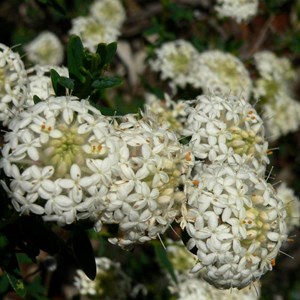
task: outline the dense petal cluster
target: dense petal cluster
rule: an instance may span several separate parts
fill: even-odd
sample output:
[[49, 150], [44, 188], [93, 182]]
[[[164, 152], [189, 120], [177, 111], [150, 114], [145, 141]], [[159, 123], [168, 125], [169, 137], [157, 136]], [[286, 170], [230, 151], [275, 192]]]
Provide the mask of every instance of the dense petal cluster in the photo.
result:
[[218, 50], [209, 50], [211, 51], [206, 51], [200, 54], [198, 69], [201, 86], [205, 94], [213, 93], [222, 95], [227, 94], [238, 96], [243, 96], [245, 100], [249, 100], [252, 87], [252, 83], [248, 71], [240, 60], [232, 54], [223, 52]]
[[72, 27], [68, 34], [73, 34], [77, 35], [81, 38], [83, 45], [91, 51], [95, 51], [99, 43], [109, 43], [113, 42], [117, 40], [120, 34], [120, 30], [126, 16], [125, 10], [121, 3], [121, 1], [117, 0], [97, 0], [92, 3], [90, 10], [90, 14], [86, 16], [81, 16], [76, 18], [72, 20]]
[[84, 17], [78, 17], [72, 20], [72, 27], [68, 34], [73, 34], [77, 35], [81, 38], [83, 45], [91, 51], [95, 51], [98, 44], [101, 43], [110, 43], [116, 41], [120, 33], [116, 28], [112, 27], [107, 23], [103, 22], [100, 22], [94, 18], [90, 16]]
[[124, 8], [121, 2], [121, 0], [97, 0], [91, 4], [90, 9], [90, 14], [98, 21], [107, 23], [111, 26], [118, 29], [121, 28], [121, 27], [124, 22], [126, 17], [126, 13]]
[[269, 140], [273, 141], [286, 134], [297, 130], [300, 124], [300, 103], [294, 99], [291, 90], [291, 82], [295, 77], [295, 73], [291, 66], [290, 62], [285, 58], [280, 58], [270, 51], [262, 51], [254, 55], [255, 64], [259, 74], [259, 78], [255, 82], [254, 91], [254, 95], [257, 100], [259, 100], [260, 109], [262, 110], [262, 117], [265, 123], [266, 131]]
[[98, 258], [96, 260], [97, 272], [95, 280], [91, 280], [86, 276], [82, 270], [78, 270], [76, 275], [74, 284], [77, 288], [80, 294], [81, 295], [85, 296], [98, 297], [95, 299], [117, 300], [128, 299], [131, 289], [131, 281], [129, 277], [124, 273], [121, 267], [120, 263], [115, 262], [105, 257]]
[[15, 53], [12, 49], [3, 44], [0, 44], [0, 122], [2, 122], [2, 125], [7, 126], [9, 122], [13, 116], [18, 114], [22, 110], [23, 110], [26, 99], [27, 87], [27, 75], [22, 61], [19, 54]]
[[216, 4], [215, 8], [220, 17], [227, 17], [235, 19], [238, 22], [246, 21], [248, 20], [257, 14], [258, 6], [258, 0], [246, 0], [248, 1], [242, 0], [217, 0], [217, 4]]
[[35, 66], [27, 70], [29, 88], [27, 101], [30, 101], [30, 99], [33, 99], [34, 95], [38, 96], [41, 99], [46, 99], [50, 96], [52, 96], [55, 94], [54, 92], [50, 75], [50, 70], [53, 69], [61, 76], [68, 77], [68, 72], [67, 68], [49, 65], [35, 65]]
[[189, 84], [196, 88], [199, 87], [199, 82], [197, 76], [198, 73], [197, 68], [197, 62], [199, 54], [192, 44], [187, 41], [183, 40], [178, 40], [165, 43], [160, 48], [156, 50], [156, 54], [157, 58], [151, 61], [150, 65], [153, 70], [161, 73], [161, 79], [165, 80], [167, 79], [171, 81], [175, 86], [184, 87]]
[[206, 163], [223, 162], [229, 162], [233, 161], [241, 165], [247, 164], [253, 168], [260, 174], [264, 174], [266, 165], [269, 161], [267, 154], [267, 150], [268, 144], [265, 140], [263, 122], [253, 107], [242, 98], [230, 96], [226, 97], [222, 97], [214, 95], [207, 96], [202, 95], [197, 97], [195, 101], [190, 101], [190, 106], [187, 110], [189, 113], [183, 134], [191, 137], [189, 144], [195, 157]]
[[[185, 179], [190, 173], [193, 163], [192, 156], [188, 149], [179, 143], [175, 134], [160, 126], [147, 118], [137, 120], [129, 115], [124, 121], [117, 125], [116, 129], [119, 140], [119, 156], [117, 161], [113, 161], [112, 171], [115, 179], [110, 184], [107, 196], [100, 214], [97, 218], [99, 222], [119, 224], [119, 237], [110, 239], [111, 243], [116, 243], [122, 246], [126, 246], [135, 242], [143, 242], [156, 237], [159, 233], [163, 233], [180, 213], [181, 207], [186, 200], [185, 195], [181, 188]], [[102, 166], [95, 165], [95, 170], [103, 170]]]
[[161, 125], [167, 126], [171, 130], [172, 130], [179, 136], [181, 136], [183, 128], [184, 128], [187, 117], [187, 113], [185, 110], [188, 105], [185, 101], [180, 101], [176, 102], [170, 99], [169, 95], [165, 94], [163, 99], [158, 99], [155, 95], [151, 94], [146, 94], [146, 100], [145, 111], [154, 119]]
[[193, 184], [187, 189], [188, 197], [187, 209], [183, 216], [182, 226], [186, 226], [187, 232], [191, 238], [187, 244], [188, 249], [195, 251], [199, 260], [193, 269], [195, 272], [202, 269], [203, 278], [211, 284], [219, 288], [244, 287], [257, 280], [265, 273], [271, 270], [280, 248], [287, 237], [287, 232], [285, 220], [286, 214], [284, 202], [276, 194], [273, 187], [249, 168], [236, 165], [218, 164], [204, 165], [202, 171], [193, 178]]
[[64, 51], [63, 46], [61, 42], [57, 36], [53, 32], [45, 31], [40, 33], [37, 37], [25, 46], [25, 50], [27, 54], [28, 59], [34, 63], [41, 65], [58, 65], [62, 63], [64, 56]]
[[255, 287], [239, 289], [221, 290], [215, 288], [203, 280], [198, 278], [188, 278], [186, 277], [181, 279], [178, 286], [177, 300], [213, 300], [217, 299], [230, 300], [258, 300], [260, 297], [259, 293], [260, 289], [259, 284], [255, 284]]
[[151, 122], [146, 118], [139, 120], [130, 115], [117, 122], [102, 116], [99, 111], [85, 101], [70, 97], [50, 97], [20, 114], [17, 122], [11, 123], [11, 131], [5, 135], [5, 145], [2, 152], [1, 166], [9, 178], [9, 182], [6, 188], [11, 196], [13, 207], [22, 214], [41, 214], [45, 220], [55, 221], [61, 224], [69, 224], [78, 219], [90, 219], [96, 223], [99, 230], [102, 224], [117, 224], [119, 228], [119, 236], [110, 241], [125, 246], [134, 242], [143, 242], [155, 237], [166, 230], [171, 222], [179, 215], [185, 196], [180, 187], [183, 183], [184, 176], [188, 176], [193, 163], [191, 153], [179, 143], [175, 134]]
[[287, 187], [286, 183], [282, 183], [276, 188], [277, 196], [277, 197], [281, 199], [285, 206], [285, 207], [287, 214], [286, 220], [288, 232], [289, 232], [295, 228], [300, 226], [300, 202], [299, 198], [295, 195], [295, 193], [291, 188]]

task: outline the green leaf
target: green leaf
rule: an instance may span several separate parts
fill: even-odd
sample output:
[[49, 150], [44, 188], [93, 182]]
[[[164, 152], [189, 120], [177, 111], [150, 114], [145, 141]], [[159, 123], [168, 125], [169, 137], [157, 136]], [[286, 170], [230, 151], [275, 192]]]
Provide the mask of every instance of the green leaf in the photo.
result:
[[6, 275], [11, 285], [17, 294], [21, 297], [25, 297], [26, 293], [26, 291], [24, 283], [21, 279], [10, 273], [6, 273]]
[[41, 222], [41, 221], [34, 217], [26, 216], [20, 217], [20, 229], [22, 234], [25, 241], [32, 244], [42, 250], [52, 255], [57, 254], [60, 249], [60, 240], [50, 229], [46, 227], [45, 223]]
[[161, 244], [156, 244], [154, 247], [157, 260], [158, 260], [158, 262], [162, 268], [166, 269], [176, 284], [178, 283], [177, 277], [176, 277], [173, 266], [168, 257], [166, 251]]
[[83, 65], [84, 57], [84, 48], [80, 38], [79, 37], [75, 35], [71, 35], [67, 47], [67, 64], [70, 78], [79, 80], [82, 83], [84, 83], [85, 79], [83, 75], [81, 74], [80, 70]]
[[62, 86], [68, 89], [73, 90], [74, 88], [74, 80], [67, 77], [61, 76], [62, 77], [58, 78], [57, 82]]
[[112, 77], [103, 77], [97, 80], [96, 80], [92, 83], [92, 87], [99, 90], [109, 88], [120, 85], [122, 83], [122, 79], [120, 77], [116, 76]]
[[61, 76], [53, 69], [51, 69], [50, 72], [51, 79], [53, 88], [56, 95], [57, 96], [64, 96], [66, 95], [65, 88], [59, 84], [59, 79]]
[[48, 5], [52, 7], [58, 12], [62, 14], [65, 14], [66, 12], [65, 8], [57, 1], [55, 0], [37, 0], [41, 3], [45, 5]]
[[34, 95], [33, 98], [34, 104], [36, 104], [42, 101], [37, 95]]
[[114, 42], [109, 44], [106, 46], [106, 53], [105, 62], [106, 64], [110, 64], [116, 53], [117, 49], [117, 44], [118, 43]]
[[73, 250], [75, 258], [78, 262], [79, 266], [87, 276], [89, 279], [94, 280], [96, 276], [96, 264], [93, 249], [89, 238], [86, 231], [81, 227], [77, 226], [74, 231], [74, 234], [72, 240]]

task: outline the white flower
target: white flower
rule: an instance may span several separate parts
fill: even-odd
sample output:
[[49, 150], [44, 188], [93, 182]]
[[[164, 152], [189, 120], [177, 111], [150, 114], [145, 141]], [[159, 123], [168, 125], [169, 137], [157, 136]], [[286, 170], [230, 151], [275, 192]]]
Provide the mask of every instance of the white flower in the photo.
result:
[[[85, 161], [98, 158], [97, 148], [93, 153], [86, 153], [83, 147], [98, 143], [99, 148], [104, 141], [97, 139], [93, 131], [80, 133], [79, 127], [87, 123], [86, 119], [95, 122], [96, 118], [114, 131], [108, 120], [104, 117], [91, 106], [89, 107], [85, 102], [73, 97], [49, 97], [44, 101], [32, 106], [20, 114], [16, 122], [10, 122], [15, 125], [12, 129], [14, 134], [8, 132], [4, 139], [6, 143], [3, 149], [3, 157], [1, 161], [1, 166], [10, 180], [9, 187], [13, 192], [17, 191], [22, 196], [15, 198], [18, 203], [17, 210], [21, 213], [28, 213], [28, 206], [30, 202], [32, 207], [38, 205], [45, 208], [45, 218], [57, 220], [60, 224], [71, 223], [77, 219], [77, 208], [85, 199], [90, 197], [89, 189], [91, 185], [102, 184], [100, 175], [92, 173]], [[43, 214], [42, 210], [38, 211], [30, 208], [33, 213]], [[82, 205], [79, 212], [82, 213]], [[90, 211], [85, 208], [86, 213]], [[87, 218], [92, 215], [88, 213]]]
[[91, 4], [90, 9], [90, 14], [97, 20], [103, 23], [106, 23], [115, 28], [118, 29], [120, 28], [125, 20], [126, 16], [126, 13], [121, 1], [119, 0], [96, 0]]
[[96, 258], [97, 273], [95, 280], [91, 280], [86, 276], [82, 270], [77, 270], [74, 282], [74, 284], [77, 288], [80, 295], [87, 296], [95, 297], [98, 299], [102, 298], [109, 299], [114, 299], [119, 300], [124, 299], [128, 299], [129, 295], [131, 291], [131, 281], [129, 277], [123, 272], [121, 268], [120, 263], [114, 262], [108, 258], [104, 257]]
[[61, 42], [57, 36], [53, 32], [45, 31], [40, 33], [37, 37], [24, 47], [27, 54], [28, 59], [34, 63], [42, 65], [58, 65], [62, 63], [64, 57], [64, 53], [63, 46]]
[[191, 137], [189, 144], [195, 157], [202, 160], [207, 163], [222, 162], [228, 162], [242, 165], [247, 164], [255, 169], [260, 174], [264, 174], [266, 165], [269, 161], [267, 155], [267, 143], [264, 137], [264, 131], [263, 122], [253, 107], [242, 98], [230, 96], [226, 97], [222, 97], [215, 95], [208, 96], [203, 95], [197, 97], [195, 101], [189, 101], [190, 106], [186, 110], [189, 114], [182, 135]]
[[29, 92], [27, 101], [29, 101], [29, 99], [33, 99], [34, 94], [35, 95], [37, 96], [41, 99], [45, 99], [49, 97], [54, 95], [54, 91], [52, 85], [50, 74], [50, 70], [53, 69], [59, 73], [59, 75], [63, 76], [68, 77], [68, 70], [64, 67], [60, 67], [53, 65], [47, 65], [43, 66], [41, 65], [37, 65], [27, 70], [28, 77], [29, 83]]
[[157, 58], [151, 61], [150, 62], [150, 66], [154, 71], [161, 72], [161, 79], [166, 80], [166, 79], [170, 80], [173, 84], [183, 88], [188, 84], [191, 84], [194, 88], [199, 88], [199, 81], [197, 77], [198, 59], [199, 54], [192, 44], [187, 41], [183, 40], [174, 40], [176, 41], [167, 42], [163, 44], [160, 48], [156, 50], [156, 54]]
[[295, 79], [295, 71], [292, 69], [291, 64], [286, 58], [279, 58], [274, 53], [267, 51], [264, 51], [254, 54], [255, 64], [260, 76], [255, 82], [254, 90], [253, 90], [255, 98], [261, 100], [257, 103], [262, 112], [262, 117], [265, 123], [268, 138], [273, 141], [277, 139], [281, 136], [295, 131], [299, 128], [300, 122], [299, 111], [300, 113], [300, 104], [295, 100], [293, 98], [291, 86], [292, 79]]
[[147, 94], [146, 97], [145, 114], [158, 121], [157, 122], [163, 126], [167, 126], [168, 129], [173, 130], [179, 137], [181, 134], [187, 118], [187, 113], [185, 109], [187, 105], [184, 100], [176, 102], [170, 99], [170, 97], [166, 94], [164, 95], [164, 99], [159, 99], [155, 96], [151, 94]]
[[199, 83], [205, 94], [215, 93], [222, 95], [227, 95], [242, 96], [245, 100], [249, 100], [252, 87], [252, 84], [249, 73], [241, 61], [235, 56], [231, 54], [217, 50], [204, 51], [199, 55], [198, 66], [198, 77]]
[[292, 231], [294, 228], [299, 226], [300, 224], [300, 204], [299, 199], [291, 188], [287, 187], [286, 183], [281, 183], [276, 189], [278, 197], [282, 200], [285, 206], [285, 208], [287, 212], [287, 216], [286, 220], [288, 232]]
[[217, 0], [217, 4], [215, 8], [220, 17], [229, 17], [234, 19], [238, 22], [246, 21], [256, 15], [258, 8], [258, 0]]
[[13, 52], [12, 49], [3, 44], [0, 43], [0, 120], [3, 126], [7, 126], [11, 120], [14, 116], [19, 114], [23, 109], [23, 107], [26, 101], [27, 85], [27, 77], [24, 65], [18, 53]]
[[285, 206], [283, 202], [276, 194], [272, 186], [246, 166], [219, 164], [204, 165], [202, 172], [193, 178], [193, 183], [187, 188], [188, 200], [186, 214], [183, 216], [190, 239], [187, 245], [189, 249], [196, 252], [199, 260], [193, 271], [202, 270], [203, 278], [211, 284], [219, 288], [228, 289], [234, 287], [242, 288], [259, 279], [266, 271], [271, 270], [280, 248], [287, 238], [287, 233], [285, 220], [286, 216]]
[[101, 22], [90, 16], [85, 17], [78, 17], [72, 20], [72, 27], [68, 34], [73, 34], [77, 35], [81, 38], [83, 45], [91, 51], [95, 51], [98, 44], [101, 43], [110, 43], [116, 41], [120, 33], [118, 29], [113, 27], [108, 23], [103, 20]]

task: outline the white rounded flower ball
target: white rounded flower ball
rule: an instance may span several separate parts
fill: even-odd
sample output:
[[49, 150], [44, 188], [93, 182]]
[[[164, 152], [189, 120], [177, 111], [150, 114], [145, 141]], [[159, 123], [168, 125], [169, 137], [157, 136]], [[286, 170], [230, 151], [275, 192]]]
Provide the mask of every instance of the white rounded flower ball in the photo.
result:
[[25, 70], [24, 65], [18, 53], [13, 52], [13, 50], [5, 45], [0, 43], [0, 122], [2, 122], [2, 125], [7, 126], [11, 119], [16, 115], [22, 110], [26, 100], [27, 86], [27, 75]]
[[252, 82], [249, 73], [243, 63], [235, 56], [231, 54], [217, 50], [204, 51], [199, 55], [198, 66], [198, 71], [199, 83], [205, 94], [210, 94], [210, 93], [222, 95], [227, 94], [242, 97], [248, 101], [250, 97], [252, 86]]
[[196, 252], [199, 260], [193, 269], [195, 272], [201, 269], [204, 279], [216, 287], [226, 289], [234, 287], [242, 288], [259, 279], [263, 274], [272, 269], [280, 248], [287, 238], [286, 217], [285, 204], [276, 194], [273, 187], [249, 168], [236, 165], [214, 164], [208, 166], [204, 166], [202, 172], [193, 178], [193, 184], [187, 190], [188, 198], [187, 209], [183, 216], [182, 225], [186, 225], [187, 232], [190, 238], [187, 244], [188, 249]]
[[201, 95], [197, 97], [195, 101], [190, 101], [190, 107], [186, 109], [189, 114], [187, 118], [186, 127], [183, 131], [183, 136], [187, 136], [191, 138], [189, 144], [191, 147], [193, 155], [205, 163], [224, 162], [232, 163], [237, 163], [241, 165], [247, 164], [257, 171], [259, 174], [264, 175], [266, 167], [269, 161], [267, 154], [267, 150], [268, 144], [265, 140], [263, 122], [253, 107], [242, 98], [230, 96], [226, 97]]
[[63, 46], [61, 42], [57, 36], [53, 33], [48, 31], [43, 31], [38, 36], [25, 46], [25, 51], [27, 52], [27, 56], [30, 61], [37, 64], [44, 65], [57, 65], [61, 64], [64, 58], [64, 51]]

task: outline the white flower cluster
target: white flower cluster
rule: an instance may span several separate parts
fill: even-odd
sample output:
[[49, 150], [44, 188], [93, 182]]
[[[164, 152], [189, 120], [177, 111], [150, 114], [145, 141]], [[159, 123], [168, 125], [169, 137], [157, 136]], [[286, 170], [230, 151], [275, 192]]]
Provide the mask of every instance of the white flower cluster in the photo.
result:
[[269, 160], [267, 156], [267, 150], [268, 144], [265, 140], [263, 122], [253, 107], [247, 102], [244, 99], [232, 96], [225, 98], [214, 95], [208, 96], [202, 95], [197, 97], [195, 101], [190, 101], [190, 106], [187, 110], [189, 113], [183, 133], [183, 135], [191, 137], [190, 144], [193, 155], [206, 163], [212, 163], [233, 162], [242, 165], [247, 164], [256, 170], [259, 174], [263, 175]]
[[154, 71], [161, 72], [161, 80], [169, 79], [176, 86], [184, 88], [189, 84], [195, 88], [199, 87], [198, 72], [198, 60], [199, 54], [192, 44], [187, 41], [183, 40], [177, 40], [165, 43], [160, 48], [156, 50], [156, 54], [157, 58], [151, 61], [150, 62], [150, 66]]
[[22, 214], [32, 213], [42, 215], [45, 220], [55, 221], [61, 224], [69, 224], [79, 219], [90, 219], [96, 222], [99, 230], [102, 224], [119, 224], [119, 236], [110, 240], [122, 246], [137, 242], [143, 242], [155, 237], [166, 230], [180, 212], [181, 206], [185, 200], [185, 195], [180, 189], [184, 178], [189, 175], [193, 161], [190, 152], [181, 146], [174, 134], [144, 119], [139, 121], [129, 115], [120, 124], [101, 115], [99, 111], [85, 101], [72, 97], [50, 97], [21, 113], [17, 121], [9, 123], [11, 131], [4, 136], [5, 142], [2, 152], [1, 166], [9, 180], [9, 186], [4, 186], [11, 197], [14, 208]]
[[215, 8], [217, 12], [220, 17], [227, 17], [235, 19], [238, 22], [246, 21], [248, 20], [257, 14], [258, 6], [258, 0], [217, 0], [217, 4], [216, 4]]
[[195, 263], [197, 256], [188, 251], [187, 250], [183, 243], [173, 242], [172, 244], [168, 245], [166, 249], [168, 257], [174, 269], [178, 283], [176, 285], [170, 277], [170, 282], [171, 284], [169, 288], [171, 292], [177, 299], [182, 300], [190, 299], [191, 300], [211, 300], [219, 299], [230, 300], [237, 300], [241, 299], [246, 300], [258, 300], [259, 298], [260, 286], [258, 282], [254, 283], [249, 287], [241, 289], [233, 288], [229, 290], [219, 290], [202, 279], [201, 272], [197, 274], [190, 273], [190, 269]]
[[256, 172], [246, 166], [242, 166], [230, 164], [216, 164], [204, 165], [203, 170], [194, 176], [192, 185], [187, 188], [188, 199], [187, 208], [183, 215], [183, 222], [191, 239], [187, 243], [188, 249], [196, 252], [199, 260], [193, 269], [194, 273], [202, 269], [203, 278], [215, 287], [228, 289], [234, 287], [242, 288], [259, 279], [264, 273], [271, 270], [282, 243], [286, 241], [287, 233], [285, 220], [286, 214], [284, 202], [276, 194], [272, 186], [263, 179], [257, 176]]
[[285, 208], [287, 212], [287, 216], [286, 220], [288, 232], [292, 231], [295, 227], [299, 227], [300, 225], [300, 201], [299, 199], [291, 188], [287, 187], [286, 183], [281, 183], [276, 189], [277, 195], [283, 202], [285, 206]]
[[34, 95], [38, 96], [41, 99], [46, 99], [50, 96], [52, 96], [55, 94], [52, 85], [50, 74], [50, 70], [53, 69], [61, 76], [69, 77], [68, 76], [68, 71], [66, 67], [61, 67], [49, 65], [35, 65], [35, 66], [27, 70], [29, 89], [27, 102], [29, 99], [33, 99]]
[[117, 300], [128, 299], [131, 289], [131, 281], [129, 277], [122, 271], [120, 264], [109, 259], [105, 257], [97, 258], [96, 259], [97, 272], [95, 280], [91, 280], [86, 276], [82, 270], [77, 270], [76, 273], [74, 285], [76, 286], [80, 294], [84, 296], [98, 297], [95, 299]]
[[41, 65], [57, 65], [61, 64], [64, 58], [64, 51], [63, 46], [61, 42], [57, 36], [54, 33], [47, 31], [42, 32], [34, 39], [24, 47], [27, 54], [28, 59], [32, 62]]
[[291, 91], [291, 80], [295, 78], [295, 73], [292, 68], [290, 62], [285, 58], [280, 58], [270, 51], [257, 52], [254, 57], [256, 67], [259, 73], [260, 77], [256, 80], [254, 90], [254, 95], [256, 99], [260, 100], [259, 104], [262, 111], [262, 117], [265, 123], [266, 130], [269, 140], [276, 140], [281, 136], [297, 130], [300, 124], [300, 104], [298, 101], [294, 100]]
[[187, 117], [187, 113], [185, 110], [187, 107], [187, 103], [184, 101], [180, 101], [176, 102], [171, 99], [169, 95], [165, 94], [163, 99], [158, 99], [155, 95], [151, 94], [147, 94], [145, 98], [146, 99], [145, 110], [147, 115], [151, 115], [151, 118], [156, 120], [160, 124], [163, 126], [167, 126], [167, 128], [173, 131], [180, 137], [184, 128]]
[[0, 120], [3, 126], [7, 126], [10, 120], [13, 116], [18, 114], [24, 107], [26, 99], [27, 85], [27, 77], [24, 65], [19, 55], [10, 48], [3, 44], [0, 44]]
[[170, 42], [164, 43], [160, 48], [156, 50], [156, 59], [150, 61], [150, 67], [155, 71], [161, 73], [161, 79], [170, 81], [171, 87], [176, 90], [176, 87], [185, 88], [188, 84], [195, 88], [201, 88], [206, 95], [212, 93], [221, 95], [226, 94], [231, 94], [237, 96], [243, 96], [247, 101], [249, 99], [252, 87], [252, 82], [249, 73], [241, 61], [234, 55], [217, 50], [211, 50], [200, 53], [197, 50], [192, 44], [184, 40], [178, 40]]
[[72, 20], [72, 27], [68, 34], [73, 34], [77, 35], [81, 38], [83, 45], [91, 51], [95, 51], [98, 44], [101, 43], [110, 43], [116, 41], [120, 34], [120, 30], [126, 16], [125, 10], [120, 0], [97, 0], [90, 6], [90, 14], [87, 16], [81, 16], [76, 18]]
[[198, 66], [199, 78], [201, 86], [205, 94], [213, 93], [223, 95], [228, 94], [236, 96], [243, 96], [245, 100], [249, 100], [252, 87], [252, 82], [249, 73], [241, 61], [236, 57], [234, 55], [217, 50], [204, 51], [199, 55]]

